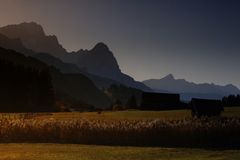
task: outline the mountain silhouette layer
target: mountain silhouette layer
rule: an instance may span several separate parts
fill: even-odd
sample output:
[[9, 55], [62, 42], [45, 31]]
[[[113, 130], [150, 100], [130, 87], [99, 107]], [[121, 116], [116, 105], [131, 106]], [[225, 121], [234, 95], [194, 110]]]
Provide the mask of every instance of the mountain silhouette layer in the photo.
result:
[[35, 54], [32, 50], [28, 49], [24, 46], [19, 38], [13, 39], [11, 39], [4, 35], [0, 34], [0, 46], [6, 49], [12, 49], [16, 51], [24, 54], [25, 55], [30, 56], [28, 55], [33, 55]]
[[90, 50], [80, 50], [77, 52], [72, 52], [69, 56], [69, 54], [64, 58], [67, 62], [76, 64], [79, 68], [85, 68], [85, 69], [88, 73], [107, 78], [118, 82], [130, 87], [136, 88], [147, 91], [150, 91], [151, 89], [141, 83], [136, 81], [131, 77], [121, 72], [117, 61], [113, 54], [107, 46], [106, 44], [102, 43], [98, 43]]
[[84, 70], [90, 74], [96, 75], [102, 77], [108, 78], [123, 84], [127, 86], [136, 88], [147, 91], [151, 91], [151, 89], [140, 82], [135, 81], [133, 78], [121, 72], [118, 64], [113, 54], [108, 47], [108, 46], [103, 43], [99, 43], [94, 46], [91, 50], [81, 50], [74, 52], [68, 53], [62, 46], [58, 41], [57, 37], [53, 35], [46, 35], [41, 25], [34, 22], [24, 23], [14, 25], [10, 25], [0, 28], [0, 34], [12, 39], [20, 39], [22, 43], [26, 48], [34, 51], [40, 53], [47, 53], [55, 57], [60, 58], [63, 62], [75, 64], [75, 65]]
[[28, 49], [24, 46], [23, 45], [20, 39], [12, 39], [0, 34], [0, 46], [6, 49], [11, 49], [20, 53], [23, 53], [24, 55], [33, 57], [49, 65], [54, 67], [63, 73], [68, 74], [66, 73], [73, 74], [83, 74], [94, 82], [95, 85], [100, 89], [107, 88], [114, 84], [120, 85], [122, 83], [112, 80], [113, 79], [103, 77], [88, 73], [84, 68], [79, 69], [79, 68], [77, 65], [70, 63], [63, 62], [61, 59], [47, 53], [38, 53], [32, 50]]
[[47, 53], [40, 53], [36, 54], [35, 52], [35, 54], [31, 56], [51, 66], [53, 66], [61, 71], [62, 73], [77, 74], [79, 73], [84, 75], [93, 81], [96, 86], [100, 89], [104, 89], [108, 88], [113, 84], [118, 85], [120, 85], [123, 84], [118, 81], [112, 79], [110, 78], [100, 76], [102, 75], [97, 75], [89, 73], [85, 68], [81, 68], [81, 69], [76, 65], [75, 64], [63, 62], [62, 60], [51, 55]]
[[[63, 73], [53, 67], [48, 65], [42, 61], [35, 58], [31, 56], [25, 56], [22, 54], [13, 50], [8, 50], [0, 47], [0, 60], [2, 60], [10, 62], [16, 65], [19, 65], [24, 66], [30, 68], [39, 69], [46, 68], [51, 71], [50, 72], [55, 93], [60, 93], [64, 95], [65, 95], [64, 100], [67, 96], [68, 99], [72, 99], [75, 101], [82, 102], [82, 104], [88, 104], [97, 107], [101, 108], [105, 108], [109, 106], [110, 105], [110, 101], [106, 95], [100, 90], [96, 87], [92, 81], [84, 75], [80, 73], [73, 74], [69, 74]], [[15, 42], [15, 40], [13, 40], [6, 38], [8, 42], [12, 43], [11, 41]], [[37, 55], [39, 55], [38, 54], [32, 51], [31, 52], [32, 54]]]
[[174, 93], [180, 93], [183, 100], [189, 100], [194, 97], [197, 98], [203, 98], [220, 99], [224, 96], [231, 94], [239, 94], [240, 90], [235, 86], [231, 84], [226, 85], [224, 86], [216, 85], [212, 83], [211, 84], [207, 83], [198, 84], [191, 82], [189, 82], [184, 79], [175, 79], [173, 75], [171, 74], [170, 74], [165, 77], [161, 79], [151, 79], [143, 81], [144, 84], [156, 91], [162, 91]]
[[51, 111], [49, 112], [57, 111], [57, 109], [54, 104], [55, 104], [55, 99], [51, 77], [49, 67], [45, 64], [40, 61], [30, 57], [27, 57], [12, 50], [6, 49], [0, 47], [0, 74], [1, 72], [0, 87], [1, 90], [0, 95], [0, 111], [3, 112], [46, 112]]
[[23, 45], [28, 49], [30, 49], [36, 52], [45, 53], [50, 53], [57, 56], [61, 54], [67, 53], [66, 52], [66, 51], [59, 43], [56, 36], [53, 35], [47, 36], [44, 31], [41, 25], [38, 24], [34, 22], [29, 22], [31, 23], [23, 23], [15, 25], [10, 25], [0, 28], [0, 34], [2, 34], [12, 39], [20, 39]]

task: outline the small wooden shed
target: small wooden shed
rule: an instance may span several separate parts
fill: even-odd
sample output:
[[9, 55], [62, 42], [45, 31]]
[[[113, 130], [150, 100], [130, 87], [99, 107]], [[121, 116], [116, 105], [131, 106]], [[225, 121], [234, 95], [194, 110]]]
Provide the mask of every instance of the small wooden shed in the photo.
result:
[[141, 108], [144, 110], [165, 110], [178, 109], [179, 106], [180, 108], [180, 95], [178, 94], [163, 93], [147, 92], [143, 92], [142, 95]]
[[221, 100], [204, 99], [201, 99], [193, 98], [190, 103], [190, 104], [192, 111], [192, 116], [200, 117], [207, 116], [207, 117], [214, 116], [219, 116], [224, 109], [223, 105]]

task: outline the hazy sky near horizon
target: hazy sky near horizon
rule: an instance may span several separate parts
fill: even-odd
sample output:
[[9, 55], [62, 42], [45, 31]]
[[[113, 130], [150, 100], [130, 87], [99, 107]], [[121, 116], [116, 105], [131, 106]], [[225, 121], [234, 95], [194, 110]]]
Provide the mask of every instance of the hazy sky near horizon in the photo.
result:
[[240, 87], [240, 1], [236, 0], [130, 0], [0, 0], [0, 26], [17, 23], [34, 21], [42, 25], [47, 34], [53, 34], [57, 36], [61, 44], [69, 51], [83, 49], [90, 49], [98, 42], [105, 42], [113, 52], [118, 61], [123, 72], [129, 74], [137, 80], [142, 80], [152, 78], [160, 78], [170, 73], [174, 74], [177, 78], [184, 78], [190, 81], [200, 83], [204, 82], [222, 84], [232, 83]]

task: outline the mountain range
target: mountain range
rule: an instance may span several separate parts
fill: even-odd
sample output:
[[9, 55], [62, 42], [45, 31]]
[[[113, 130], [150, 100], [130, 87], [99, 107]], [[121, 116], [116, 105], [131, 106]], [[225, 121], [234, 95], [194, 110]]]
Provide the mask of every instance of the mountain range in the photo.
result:
[[[108, 46], [103, 43], [99, 43], [94, 46], [91, 50], [84, 50], [80, 49], [79, 51], [70, 53], [66, 51], [58, 41], [57, 37], [54, 35], [46, 35], [41, 25], [34, 22], [28, 23], [23, 23], [15, 25], [10, 25], [0, 28], [0, 34], [1, 34], [11, 39], [20, 40], [22, 44], [26, 49], [31, 50], [38, 53], [46, 53], [40, 57], [38, 54], [37, 58], [43, 58], [43, 56], [47, 57], [45, 60], [51, 55], [52, 60], [54, 58], [58, 58], [64, 62], [66, 68], [59, 68], [66, 72], [70, 68], [75, 68], [74, 70], [76, 71], [79, 69], [84, 71], [83, 74], [86, 73], [91, 74], [96, 76], [103, 81], [105, 80], [99, 77], [107, 78], [130, 87], [132, 87], [147, 91], [151, 91], [151, 89], [140, 82], [135, 81], [133, 78], [121, 72], [118, 64], [113, 54], [108, 47]], [[32, 54], [26, 51], [25, 51], [22, 53], [27, 53], [28, 56]], [[48, 63], [49, 61], [44, 61]], [[50, 65], [55, 65], [55, 63], [53, 64]]]
[[184, 100], [188, 101], [193, 97], [197, 98], [220, 99], [224, 96], [226, 96], [230, 94], [240, 94], [240, 90], [235, 86], [231, 84], [229, 84], [224, 86], [216, 85], [212, 83], [211, 84], [207, 83], [198, 84], [191, 82], [189, 82], [184, 79], [175, 79], [173, 75], [169, 74], [161, 79], [151, 79], [143, 81], [143, 83], [157, 92], [162, 92], [177, 93], [181, 94], [181, 98]]
[[[62, 89], [73, 98], [79, 98], [78, 94], [82, 95], [84, 100], [94, 105], [103, 104], [107, 104], [106, 97], [102, 96], [102, 100], [99, 99], [99, 103], [93, 103], [91, 98], [89, 98], [78, 90], [82, 90], [80, 82], [84, 79], [90, 79], [98, 89], [99, 91], [108, 88], [113, 84], [120, 85], [124, 85], [128, 87], [136, 88], [141, 90], [150, 92], [152, 91], [174, 93], [180, 93], [183, 100], [189, 100], [193, 97], [200, 98], [206, 98], [219, 99], [230, 94], [239, 94], [240, 92], [238, 88], [231, 84], [224, 86], [206, 83], [198, 84], [182, 79], [176, 79], [171, 74], [161, 79], [151, 79], [140, 82], [136, 81], [131, 77], [125, 74], [121, 71], [117, 61], [109, 47], [105, 44], [101, 42], [95, 45], [92, 49], [86, 50], [81, 49], [75, 52], [67, 52], [65, 48], [59, 43], [57, 37], [54, 35], [46, 35], [42, 26], [34, 22], [24, 23], [14, 25], [10, 25], [0, 28], [0, 46], [7, 49], [11, 49], [24, 54], [24, 55], [33, 57], [59, 70], [58, 74], [54, 74], [57, 78], [56, 84]], [[67, 82], [69, 88], [60, 86]], [[99, 97], [101, 97], [99, 92], [94, 89], [94, 93], [98, 92]], [[70, 79], [73, 78], [72, 82], [75, 82], [71, 84]], [[61, 74], [60, 78], [56, 75], [60, 75]], [[70, 77], [72, 78], [65, 78]]]
[[[17, 39], [11, 39], [5, 36], [0, 34], [0, 60], [3, 60], [13, 64], [25, 66], [29, 68], [33, 68], [33, 67], [38, 69], [44, 67], [50, 70], [52, 81], [56, 94], [56, 99], [62, 101], [66, 101], [76, 102], [82, 105], [90, 105], [101, 108], [105, 108], [110, 105], [110, 101], [106, 95], [98, 88], [96, 86], [89, 78], [79, 72], [79, 68], [72, 64], [64, 63], [62, 61], [55, 58], [48, 54], [34, 52], [33, 50], [27, 49], [23, 46], [21, 40]], [[53, 66], [41, 60], [41, 55], [45, 56], [48, 55], [48, 61], [54, 64]], [[64, 66], [63, 67], [68, 73], [57, 70], [54, 65]], [[32, 56], [26, 56], [30, 54]], [[22, 54], [24, 52], [25, 56]]]

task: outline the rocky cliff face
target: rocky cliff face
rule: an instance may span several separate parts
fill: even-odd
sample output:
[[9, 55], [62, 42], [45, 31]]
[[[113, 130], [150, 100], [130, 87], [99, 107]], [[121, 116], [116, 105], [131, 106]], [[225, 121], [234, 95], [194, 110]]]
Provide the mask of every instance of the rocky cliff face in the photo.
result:
[[66, 51], [59, 43], [56, 36], [53, 35], [47, 36], [44, 31], [41, 25], [38, 24], [33, 22], [29, 22], [31, 23], [23, 23], [16, 25], [10, 25], [0, 28], [0, 34], [2, 34], [12, 39], [20, 39], [23, 45], [27, 48], [35, 51], [36, 52], [50, 53], [56, 56], [60, 56], [62, 54], [66, 53]]
[[133, 78], [121, 72], [120, 68], [116, 59], [111, 51], [106, 44], [105, 44], [101, 42], [101, 43], [96, 44], [91, 50], [81, 50], [67, 54], [66, 55], [63, 59], [68, 62], [76, 64], [79, 68], [85, 69], [88, 73], [96, 75], [102, 77], [108, 78], [123, 84], [127, 86], [136, 88], [147, 91], [151, 91], [152, 90], [140, 82], [135, 81]]
[[88, 72], [93, 74], [110, 78], [115, 79], [117, 79], [121, 77], [121, 71], [118, 65], [117, 61], [113, 55], [113, 54], [109, 49], [104, 43], [98, 43], [93, 49], [89, 50], [79, 50], [78, 52], [72, 53], [71, 52], [72, 55], [76, 54], [77, 56], [78, 57], [70, 62], [75, 63], [81, 68], [87, 68], [87, 70]]

